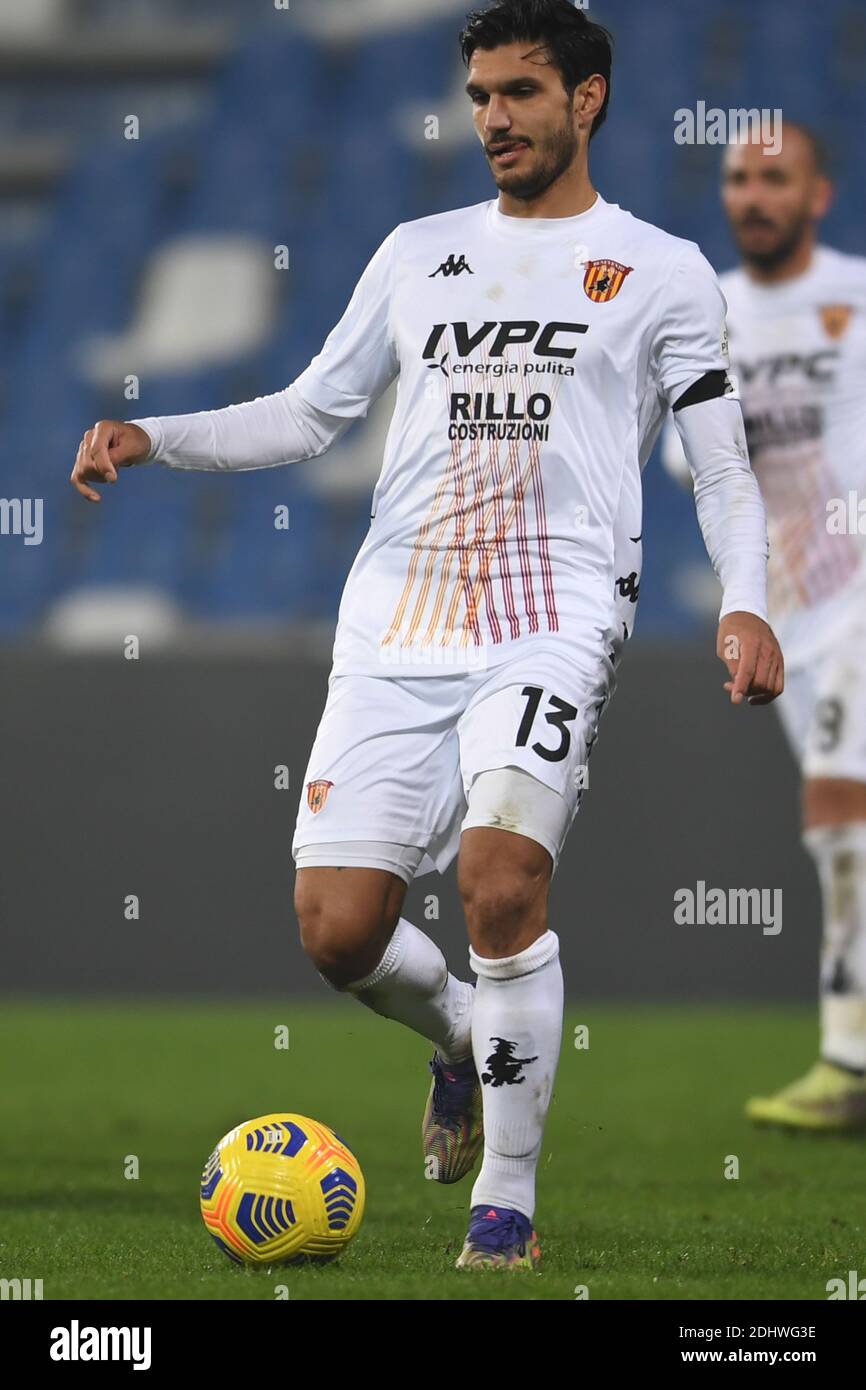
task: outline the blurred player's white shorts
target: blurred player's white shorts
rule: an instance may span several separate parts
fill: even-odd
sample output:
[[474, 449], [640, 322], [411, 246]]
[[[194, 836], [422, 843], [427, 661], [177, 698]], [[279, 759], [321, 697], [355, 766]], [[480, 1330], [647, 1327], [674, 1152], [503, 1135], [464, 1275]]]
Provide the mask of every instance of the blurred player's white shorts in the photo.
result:
[[[307, 767], [292, 848], [297, 867], [343, 863], [389, 868], [406, 880], [435, 870], [443, 873], [458, 852], [461, 830], [477, 825], [508, 829], [535, 839], [549, 851], [555, 872], [563, 844], [588, 781], [588, 761], [601, 711], [615, 684], [614, 668], [606, 657], [600, 662], [596, 679], [591, 681], [558, 653], [539, 649], [491, 669], [423, 677], [331, 676], [327, 702]], [[481, 774], [505, 769], [521, 769], [523, 777], [478, 778]], [[345, 845], [345, 856], [334, 852]]]
[[832, 639], [809, 663], [786, 668], [785, 689], [776, 704], [787, 736], [806, 778], [843, 778], [866, 782], [866, 614], [859, 603], [849, 607], [839, 624], [834, 624]]

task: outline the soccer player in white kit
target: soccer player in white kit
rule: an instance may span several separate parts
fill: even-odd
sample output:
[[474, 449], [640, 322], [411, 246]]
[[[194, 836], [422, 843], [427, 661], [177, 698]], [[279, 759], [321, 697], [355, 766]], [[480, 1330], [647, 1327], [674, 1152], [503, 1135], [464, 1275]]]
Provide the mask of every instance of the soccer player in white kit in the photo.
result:
[[[327, 702], [308, 766], [292, 850], [298, 867], [295, 903], [305, 948], [326, 981], [433, 1042], [432, 1081], [422, 1128], [426, 1175], [451, 1183], [467, 1174], [484, 1148], [459, 1268], [533, 1268], [540, 1255], [534, 1226], [535, 1176], [561, 1043], [564, 990], [556, 935], [547, 922], [548, 887], [581, 796], [598, 719], [613, 689], [619, 650], [632, 631], [641, 563], [640, 475], [666, 412], [673, 407], [695, 473], [698, 517], [724, 592], [718, 639], [732, 701], [767, 703], [782, 689], [782, 653], [766, 621], [766, 519], [745, 444], [740, 408], [726, 376], [723, 299], [715, 275], [696, 247], [641, 222], [600, 196], [589, 181], [587, 147], [606, 112], [610, 74], [610, 36], [566, 0], [502, 0], [470, 17], [461, 38], [476, 129], [498, 189], [498, 199], [398, 226], [379, 247], [322, 351], [292, 385], [274, 396], [197, 415], [99, 424], [84, 435], [72, 477], [80, 492], [97, 501], [92, 482], [116, 480], [118, 464], [154, 460], [179, 468], [232, 469], [270, 466], [318, 456], [399, 376], [398, 396], [367, 535], [344, 587]], [[476, 987], [450, 973], [437, 944], [400, 914], [407, 886], [416, 874], [445, 869], [456, 854]]]
[[[770, 544], [769, 611], [786, 658], [786, 690], [777, 707], [803, 777], [803, 839], [815, 862], [822, 890], [823, 936], [821, 955], [819, 1058], [806, 1074], [773, 1095], [752, 1097], [746, 1111], [755, 1120], [801, 1129], [866, 1129], [866, 503], [857, 510], [866, 482], [866, 260], [817, 244], [817, 229], [832, 196], [822, 145], [808, 129], [785, 121], [780, 154], [766, 154], [761, 144], [730, 145], [724, 158], [723, 201], [743, 264], [720, 278], [727, 301], [732, 365], [742, 399], [750, 455], [767, 507]], [[666, 464], [677, 472], [678, 441], [667, 431]]]

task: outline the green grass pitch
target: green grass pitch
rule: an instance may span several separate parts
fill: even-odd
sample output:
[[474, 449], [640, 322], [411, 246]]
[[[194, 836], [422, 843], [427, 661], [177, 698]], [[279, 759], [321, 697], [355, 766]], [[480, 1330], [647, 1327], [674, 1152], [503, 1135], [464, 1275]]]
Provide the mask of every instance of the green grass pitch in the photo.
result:
[[[752, 1129], [741, 1114], [746, 1095], [787, 1082], [814, 1059], [816, 1024], [811, 1011], [594, 1007], [570, 1011], [539, 1172], [538, 1226], [543, 1266], [534, 1274], [471, 1274], [453, 1270], [465, 1230], [471, 1179], [449, 1188], [425, 1180], [419, 1140], [430, 1049], [418, 1038], [345, 999], [320, 1005], [6, 1003], [0, 1026], [3, 1068], [0, 1162], [0, 1277], [43, 1279], [44, 1299], [274, 1299], [281, 1284], [293, 1299], [574, 1299], [580, 1285], [595, 1299], [826, 1299], [826, 1280], [862, 1267], [864, 1242], [863, 1165], [866, 1139], [796, 1136]], [[206, 1234], [198, 1210], [198, 1179], [204, 1160], [222, 1134], [242, 1120], [285, 1108], [335, 1125], [360, 1158], [367, 1181], [367, 1211], [359, 1237], [336, 1265], [316, 1269], [252, 1270], [232, 1266]], [[140, 1159], [139, 1180], [124, 1178], [126, 1155]], [[574, 1028], [589, 1026], [589, 1049], [574, 1048]], [[274, 1049], [274, 1029], [289, 1027], [289, 1050]], [[739, 1159], [738, 1179], [723, 1176], [728, 1155]]]

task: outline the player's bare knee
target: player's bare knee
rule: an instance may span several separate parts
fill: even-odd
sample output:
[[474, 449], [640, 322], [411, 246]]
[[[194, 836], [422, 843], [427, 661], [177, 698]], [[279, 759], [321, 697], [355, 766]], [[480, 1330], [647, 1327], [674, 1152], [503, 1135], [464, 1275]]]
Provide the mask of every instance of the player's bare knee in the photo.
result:
[[470, 939], [474, 948], [485, 955], [500, 956], [517, 953], [545, 929], [547, 901], [547, 875], [539, 868], [523, 868], [516, 865], [506, 866], [501, 864], [481, 873], [464, 872], [460, 886]]
[[370, 973], [381, 958], [387, 943], [387, 933], [380, 918], [367, 918], [359, 914], [348, 915], [342, 912], [328, 909], [300, 918], [302, 944], [306, 953], [321, 975], [337, 989], [343, 989]]
[[295, 910], [299, 921], [302, 946], [317, 970], [336, 988], [341, 989], [370, 973], [379, 961], [399, 915], [399, 896], [388, 892], [383, 899], [378, 893], [366, 897], [352, 893], [335, 892], [333, 882], [324, 883], [313, 871], [303, 870], [298, 873], [295, 890]]

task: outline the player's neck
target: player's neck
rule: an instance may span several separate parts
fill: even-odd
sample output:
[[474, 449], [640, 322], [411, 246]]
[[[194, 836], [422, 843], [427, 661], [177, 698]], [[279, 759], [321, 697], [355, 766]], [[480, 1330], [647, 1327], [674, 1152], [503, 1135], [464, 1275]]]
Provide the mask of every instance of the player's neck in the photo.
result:
[[499, 211], [506, 216], [529, 219], [548, 219], [567, 218], [577, 216], [589, 210], [597, 200], [598, 195], [589, 178], [588, 171], [585, 167], [558, 180], [536, 199], [529, 201], [515, 198], [501, 190], [499, 196]]
[[781, 262], [771, 267], [762, 267], [746, 262], [745, 269], [748, 276], [754, 283], [761, 285], [775, 285], [796, 279], [805, 274], [811, 267], [815, 251], [815, 239], [809, 236]]

